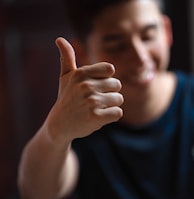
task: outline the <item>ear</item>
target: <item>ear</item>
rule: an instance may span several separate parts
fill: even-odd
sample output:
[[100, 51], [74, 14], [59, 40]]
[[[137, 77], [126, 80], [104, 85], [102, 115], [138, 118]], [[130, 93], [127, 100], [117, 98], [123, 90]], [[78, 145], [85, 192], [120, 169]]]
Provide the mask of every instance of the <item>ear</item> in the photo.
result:
[[84, 43], [84, 42], [81, 41], [77, 39], [73, 39], [72, 38], [71, 43], [75, 51], [77, 63], [77, 66], [80, 66], [88, 64], [87, 51], [86, 47]]
[[173, 42], [173, 34], [171, 21], [169, 17], [165, 15], [163, 15], [163, 21], [166, 35], [167, 43], [170, 45], [168, 46], [172, 46]]

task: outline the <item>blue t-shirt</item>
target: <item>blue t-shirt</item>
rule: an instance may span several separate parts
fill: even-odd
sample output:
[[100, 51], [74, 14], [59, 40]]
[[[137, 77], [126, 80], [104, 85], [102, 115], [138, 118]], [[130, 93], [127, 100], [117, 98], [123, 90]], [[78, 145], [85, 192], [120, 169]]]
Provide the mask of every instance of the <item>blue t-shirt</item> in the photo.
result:
[[74, 198], [87, 199], [194, 199], [194, 78], [182, 73], [178, 72], [176, 74], [178, 79], [176, 91], [167, 111], [158, 119], [150, 124], [143, 127], [133, 127], [119, 123], [113, 123], [106, 126], [96, 132], [85, 138], [77, 139], [73, 142], [73, 147], [77, 154], [80, 162], [80, 175], [78, 184], [74, 194]]

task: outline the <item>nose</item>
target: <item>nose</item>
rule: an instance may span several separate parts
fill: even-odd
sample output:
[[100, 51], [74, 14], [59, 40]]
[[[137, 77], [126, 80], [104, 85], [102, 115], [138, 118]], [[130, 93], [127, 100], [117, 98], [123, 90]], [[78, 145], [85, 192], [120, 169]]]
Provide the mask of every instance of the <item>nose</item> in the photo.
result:
[[134, 39], [131, 44], [131, 50], [130, 55], [131, 63], [132, 61], [135, 65], [139, 66], [143, 66], [149, 59], [149, 51], [145, 43], [139, 39]]

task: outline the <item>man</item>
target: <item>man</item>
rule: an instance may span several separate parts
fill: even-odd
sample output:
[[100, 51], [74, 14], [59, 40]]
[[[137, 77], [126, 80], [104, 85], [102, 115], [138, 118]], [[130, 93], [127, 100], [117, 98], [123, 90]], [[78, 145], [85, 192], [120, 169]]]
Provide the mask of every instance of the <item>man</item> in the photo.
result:
[[[167, 70], [170, 57], [169, 53], [172, 42], [172, 32], [169, 18], [161, 13], [158, 0], [122, 0], [90, 1], [71, 0], [67, 4], [68, 15], [75, 32], [75, 38], [72, 42], [74, 49], [64, 38], [57, 38], [56, 43], [60, 51], [61, 59], [61, 70], [58, 97], [43, 125], [25, 148], [22, 157], [19, 173], [19, 187], [23, 198], [49, 199], [71, 196], [76, 198], [93, 199], [98, 198], [125, 199], [154, 198], [158, 199], [179, 198], [189, 199], [194, 197], [192, 147], [194, 143], [193, 137], [194, 127], [194, 79], [182, 73], [174, 73]], [[76, 59], [81, 67], [77, 67]]]

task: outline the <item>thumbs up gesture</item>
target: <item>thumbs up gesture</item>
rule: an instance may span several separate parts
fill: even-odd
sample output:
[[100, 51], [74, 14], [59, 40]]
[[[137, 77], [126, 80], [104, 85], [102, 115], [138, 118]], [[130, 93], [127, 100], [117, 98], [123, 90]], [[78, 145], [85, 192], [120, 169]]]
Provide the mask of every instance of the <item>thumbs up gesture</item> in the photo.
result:
[[75, 54], [74, 50], [68, 41], [62, 38], [56, 38], [56, 44], [59, 49], [60, 55], [61, 69], [59, 81], [59, 90], [57, 99], [52, 109], [49, 114], [46, 122], [49, 130], [48, 130], [52, 137], [58, 140], [65, 139], [72, 141], [75, 138], [87, 136], [104, 125], [118, 120], [123, 115], [122, 110], [119, 106], [123, 103], [123, 97], [119, 92], [121, 88], [121, 82], [113, 77], [115, 70], [112, 64], [104, 62], [91, 65], [87, 65], [77, 68]]

